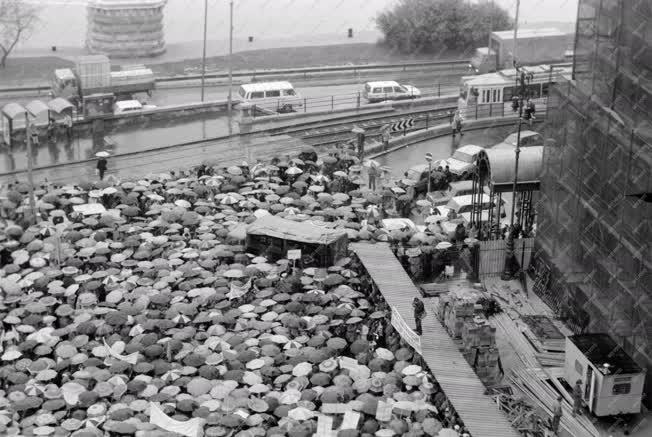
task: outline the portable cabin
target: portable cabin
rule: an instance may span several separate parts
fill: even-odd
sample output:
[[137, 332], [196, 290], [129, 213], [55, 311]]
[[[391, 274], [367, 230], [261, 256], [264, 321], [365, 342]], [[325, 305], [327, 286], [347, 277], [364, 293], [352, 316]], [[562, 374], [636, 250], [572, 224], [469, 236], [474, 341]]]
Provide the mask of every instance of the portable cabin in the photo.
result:
[[585, 334], [566, 337], [565, 354], [565, 380], [573, 387], [578, 380], [582, 381], [584, 402], [595, 416], [605, 416], [640, 413], [643, 388], [645, 380], [645, 371], [619, 346], [606, 334]]
[[246, 247], [249, 252], [265, 256], [272, 262], [282, 258], [286, 258], [288, 250], [301, 249], [301, 261], [304, 266], [328, 267], [347, 255], [348, 240], [346, 232], [325, 227], [325, 223], [320, 223], [309, 221], [300, 222], [269, 215], [258, 219], [247, 226]]

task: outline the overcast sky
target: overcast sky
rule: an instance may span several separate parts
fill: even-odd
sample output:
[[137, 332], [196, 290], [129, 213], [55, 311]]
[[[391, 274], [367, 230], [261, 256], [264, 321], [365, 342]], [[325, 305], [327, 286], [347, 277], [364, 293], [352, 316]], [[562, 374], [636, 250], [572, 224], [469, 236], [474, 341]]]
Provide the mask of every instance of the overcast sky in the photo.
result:
[[[260, 38], [278, 38], [300, 36], [310, 34], [344, 33], [349, 28], [354, 28], [357, 33], [365, 31], [377, 32], [373, 19], [378, 12], [394, 4], [398, 0], [235, 0], [234, 24], [236, 37], [245, 38], [250, 35]], [[45, 5], [41, 14], [42, 24], [26, 44], [27, 47], [42, 47], [54, 44], [62, 46], [74, 46], [82, 44], [85, 38], [86, 2], [82, 0], [27, 0]], [[170, 43], [202, 39], [203, 13], [203, 0], [168, 0], [165, 12], [166, 41]], [[578, 0], [521, 0], [521, 26], [530, 22], [553, 21], [574, 21]], [[209, 0], [209, 21], [208, 39], [228, 39], [228, 0]], [[516, 0], [494, 0], [514, 14]]]

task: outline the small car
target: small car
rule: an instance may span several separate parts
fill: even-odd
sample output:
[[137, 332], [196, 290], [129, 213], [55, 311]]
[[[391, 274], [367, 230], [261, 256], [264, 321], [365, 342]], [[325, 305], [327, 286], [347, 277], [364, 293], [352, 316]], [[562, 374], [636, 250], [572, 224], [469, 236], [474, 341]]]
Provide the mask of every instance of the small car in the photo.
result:
[[452, 157], [446, 159], [446, 163], [449, 167], [450, 172], [455, 176], [457, 180], [466, 180], [470, 178], [475, 170], [476, 165], [475, 163], [480, 152], [484, 150], [484, 148], [476, 145], [465, 145], [456, 150]]
[[[521, 131], [520, 138], [520, 147], [525, 147], [544, 146], [544, 138], [540, 133], [533, 131], [525, 130], [527, 131]], [[518, 135], [517, 133], [513, 133], [508, 136], [502, 142], [497, 144], [492, 147], [492, 149], [515, 148], [516, 146]]]
[[394, 81], [380, 81], [376, 82], [366, 82], [363, 92], [363, 97], [370, 103], [379, 102], [389, 100], [400, 100], [417, 98], [421, 96], [421, 91], [416, 87], [409, 85], [402, 85]]

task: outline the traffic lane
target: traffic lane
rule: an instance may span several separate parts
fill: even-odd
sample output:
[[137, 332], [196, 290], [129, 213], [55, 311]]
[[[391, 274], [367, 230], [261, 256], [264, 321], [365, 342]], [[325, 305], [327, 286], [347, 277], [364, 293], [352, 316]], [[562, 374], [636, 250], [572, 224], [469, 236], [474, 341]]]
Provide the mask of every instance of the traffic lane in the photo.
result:
[[[356, 103], [358, 93], [362, 93], [365, 81], [354, 81], [350, 83], [334, 85], [311, 85], [307, 81], [305, 86], [300, 83], [294, 83], [294, 87], [303, 98], [309, 99], [328, 98], [329, 103], [331, 95], [340, 103], [346, 100], [352, 105]], [[150, 98], [145, 94], [137, 95], [138, 99], [159, 106], [175, 105], [201, 101], [201, 87], [170, 88], [160, 88], [155, 90]], [[459, 86], [452, 82], [443, 85], [439, 85], [429, 77], [421, 77], [408, 83], [430, 93], [450, 94], [459, 90]], [[228, 85], [215, 85], [204, 87], [205, 101], [216, 100], [226, 100], [228, 96]], [[232, 95], [234, 99], [238, 99], [239, 85], [233, 87]], [[365, 103], [363, 98], [360, 103]]]
[[[375, 158], [381, 165], [390, 167], [392, 176], [396, 178], [403, 177], [404, 172], [409, 168], [413, 166], [427, 163], [425, 156], [426, 153], [431, 153], [434, 160], [440, 160], [449, 158], [454, 152], [458, 148], [464, 145], [476, 145], [484, 147], [490, 147], [500, 142], [516, 129], [512, 126], [504, 126], [487, 129], [471, 130], [465, 132], [463, 137], [457, 136], [453, 139], [452, 135], [435, 138], [399, 149], [388, 154]], [[400, 166], [393, 165], [393, 163], [400, 163]]]

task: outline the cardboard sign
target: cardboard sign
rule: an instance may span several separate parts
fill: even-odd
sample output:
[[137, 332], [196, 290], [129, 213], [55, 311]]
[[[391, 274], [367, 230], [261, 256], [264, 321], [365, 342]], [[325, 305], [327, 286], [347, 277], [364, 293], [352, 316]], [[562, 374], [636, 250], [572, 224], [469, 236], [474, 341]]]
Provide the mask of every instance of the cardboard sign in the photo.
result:
[[288, 250], [287, 253], [287, 259], [290, 260], [297, 260], [301, 259], [302, 254], [300, 249], [295, 249], [293, 250]]
[[360, 418], [360, 413], [352, 411], [347, 411], [344, 415], [343, 421], [340, 430], [357, 429]]
[[422, 351], [421, 346], [421, 340], [420, 338], [405, 321], [395, 307], [392, 307], [391, 323], [400, 335], [417, 353], [421, 354]]
[[357, 370], [357, 369], [359, 365], [358, 361], [352, 358], [348, 357], [340, 357], [339, 362], [340, 368], [342, 369]]
[[73, 210], [82, 214], [85, 215], [101, 214], [106, 211], [105, 207], [99, 203], [93, 203], [89, 204], [73, 205]]
[[381, 400], [382, 401], [378, 401], [377, 409], [375, 418], [381, 422], [389, 422], [392, 418], [392, 404]]
[[334, 434], [333, 429], [332, 431], [333, 418], [329, 416], [323, 415], [318, 415], [317, 429], [315, 435], [318, 437], [329, 437]]

